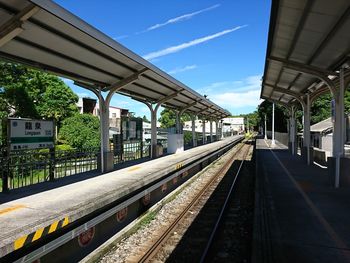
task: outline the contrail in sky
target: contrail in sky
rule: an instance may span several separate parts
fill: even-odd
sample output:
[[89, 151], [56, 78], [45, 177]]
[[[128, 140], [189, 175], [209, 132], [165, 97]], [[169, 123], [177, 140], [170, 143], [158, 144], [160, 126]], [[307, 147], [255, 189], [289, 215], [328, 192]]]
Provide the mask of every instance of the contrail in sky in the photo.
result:
[[149, 60], [163, 56], [181, 51], [181, 50], [197, 45], [208, 41], [219, 37], [235, 31], [243, 28], [247, 26], [248, 25], [241, 25], [243, 26], [238, 26], [234, 28], [229, 29], [207, 36], [200, 38], [175, 46], [174, 46], [150, 53], [143, 56], [144, 59]]
[[220, 4], [217, 4], [210, 7], [197, 11], [192, 13], [186, 14], [170, 19], [167, 21], [163, 23], [156, 24], [147, 28], [144, 32], [150, 31], [167, 25], [176, 23], [190, 19], [195, 16], [204, 12], [209, 11], [216, 8], [220, 6]]

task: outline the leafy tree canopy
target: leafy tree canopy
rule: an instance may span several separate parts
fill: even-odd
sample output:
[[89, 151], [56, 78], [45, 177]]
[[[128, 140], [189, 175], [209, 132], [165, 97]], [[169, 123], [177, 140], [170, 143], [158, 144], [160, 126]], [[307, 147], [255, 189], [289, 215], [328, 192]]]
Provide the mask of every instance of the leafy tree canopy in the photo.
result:
[[[176, 113], [175, 111], [171, 109], [166, 108], [159, 114], [161, 115], [158, 121], [161, 123], [161, 127], [164, 128], [166, 128], [175, 127], [176, 123]], [[192, 120], [189, 114], [187, 113], [183, 113], [180, 118], [180, 120], [182, 124], [186, 121]]]
[[145, 122], [150, 123], [150, 122], [146, 116], [147, 115], [143, 115], [142, 119], [144, 123]]
[[[257, 110], [258, 115], [259, 125], [264, 128], [265, 117], [266, 115], [267, 129], [268, 130], [272, 130], [272, 111], [273, 107], [272, 103], [266, 100], [265, 99], [258, 107], [258, 112]], [[288, 114], [287, 110], [283, 107], [278, 105], [279, 104], [275, 104], [275, 131], [278, 132], [287, 132], [287, 124]]]
[[58, 136], [60, 142], [66, 144], [71, 145], [72, 147], [81, 149], [84, 148], [94, 148], [100, 146], [100, 135], [99, 131], [100, 123], [98, 117], [94, 116], [90, 114], [77, 114], [64, 120]]
[[76, 102], [78, 101], [78, 96], [58, 77], [44, 72], [28, 68], [18, 64], [11, 63], [0, 61], [0, 116], [7, 116], [35, 118], [53, 119], [59, 124], [61, 120], [72, 115], [77, 112]]

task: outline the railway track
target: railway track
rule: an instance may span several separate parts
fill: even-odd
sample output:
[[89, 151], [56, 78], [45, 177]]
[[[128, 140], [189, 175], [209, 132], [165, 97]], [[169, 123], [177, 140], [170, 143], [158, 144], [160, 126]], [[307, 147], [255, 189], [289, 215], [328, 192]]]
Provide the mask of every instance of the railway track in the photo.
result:
[[[164, 255], [168, 252], [161, 252], [165, 248], [169, 249], [169, 246], [176, 247], [167, 258], [167, 262], [182, 262], [186, 261], [190, 258], [194, 260], [204, 262], [207, 256], [215, 237], [215, 234], [220, 225], [223, 216], [235, 187], [236, 182], [244, 162], [252, 146], [246, 142], [241, 144], [237, 150], [231, 154], [229, 159], [221, 168], [204, 186], [196, 195], [192, 200], [178, 215], [168, 226], [158, 238], [154, 240], [153, 244], [146, 249], [139, 258], [132, 258], [136, 262], [150, 262], [154, 260], [164, 260]], [[190, 223], [185, 221], [192, 221], [188, 218], [195, 210], [200, 211], [195, 220]], [[173, 240], [173, 233], [184, 233], [180, 242], [174, 246], [178, 241], [178, 237]], [[161, 258], [157, 257], [158, 254], [162, 254]], [[188, 224], [191, 227], [187, 228]], [[222, 206], [217, 204], [223, 204]]]

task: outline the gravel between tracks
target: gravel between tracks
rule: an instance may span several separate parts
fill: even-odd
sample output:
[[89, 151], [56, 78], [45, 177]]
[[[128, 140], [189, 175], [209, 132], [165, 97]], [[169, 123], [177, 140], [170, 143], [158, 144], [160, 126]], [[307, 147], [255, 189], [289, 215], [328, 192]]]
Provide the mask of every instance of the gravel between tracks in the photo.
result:
[[[122, 240], [116, 245], [106, 254], [98, 261], [102, 263], [117, 262], [137, 262], [137, 260], [143, 252], [162, 231], [170, 222], [172, 222], [178, 212], [190, 202], [195, 195], [201, 188], [216, 172], [220, 170], [222, 164], [224, 164], [232, 155], [232, 153], [238, 148], [236, 146], [224, 156], [213, 163], [201, 172], [197, 178], [187, 186], [171, 201], [163, 206], [158, 212], [152, 221], [147, 225], [142, 227], [134, 234]], [[173, 235], [177, 235], [177, 233], [173, 233]], [[196, 216], [193, 213], [193, 218]]]

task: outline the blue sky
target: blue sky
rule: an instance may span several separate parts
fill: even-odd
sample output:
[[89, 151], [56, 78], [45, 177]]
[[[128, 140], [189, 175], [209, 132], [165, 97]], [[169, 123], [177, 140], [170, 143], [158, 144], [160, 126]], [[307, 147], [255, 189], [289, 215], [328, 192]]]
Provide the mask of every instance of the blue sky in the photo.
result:
[[[133, 51], [193, 89], [204, 95], [233, 114], [248, 113], [254, 111], [259, 102], [260, 90], [260, 82], [263, 72], [267, 40], [270, 6], [270, 1], [253, 0], [249, 1], [239, 0], [203, 0], [199, 1], [179, 0], [170, 1], [158, 0], [141, 1], [111, 0], [94, 1], [90, 0], [54, 0], [59, 4]], [[114, 95], [111, 106], [126, 108], [140, 116], [150, 116], [148, 108], [144, 105], [121, 95]], [[74, 86], [71, 81], [65, 81], [78, 95], [96, 97], [86, 90]]]

